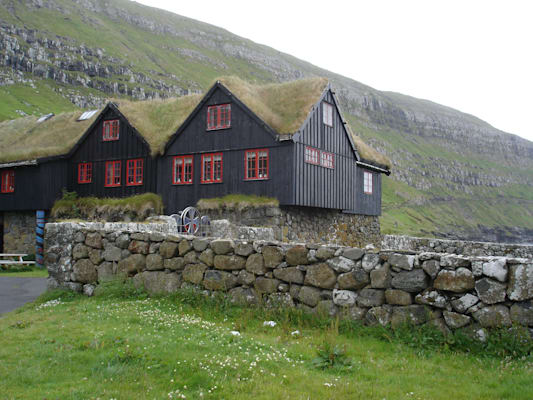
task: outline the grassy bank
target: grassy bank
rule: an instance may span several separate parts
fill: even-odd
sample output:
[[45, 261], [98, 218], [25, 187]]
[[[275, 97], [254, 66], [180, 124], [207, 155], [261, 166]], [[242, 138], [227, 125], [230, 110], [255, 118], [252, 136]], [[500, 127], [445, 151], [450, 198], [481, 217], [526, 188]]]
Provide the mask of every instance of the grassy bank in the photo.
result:
[[35, 278], [44, 277], [48, 277], [48, 271], [44, 268], [39, 268], [31, 266], [27, 266], [22, 268], [18, 267], [4, 268], [0, 268], [0, 276], [5, 277], [28, 277]]
[[[336, 322], [285, 310], [264, 310], [235, 307], [221, 298], [208, 300], [188, 292], [164, 298], [149, 298], [140, 292], [115, 286], [103, 291], [98, 297], [88, 298], [64, 292], [47, 292], [38, 301], [0, 319], [0, 397], [8, 399], [58, 398], [65, 399], [172, 399], [176, 398], [199, 399], [341, 399], [530, 399], [533, 395], [533, 364], [531, 356], [516, 353], [516, 344], [505, 344], [499, 349], [472, 347], [470, 355], [451, 343], [447, 345], [433, 333], [416, 330], [409, 333]], [[274, 327], [263, 325], [270, 320], [277, 322]], [[333, 360], [333, 366], [322, 368], [329, 360]], [[498, 356], [499, 351], [509, 357]]]

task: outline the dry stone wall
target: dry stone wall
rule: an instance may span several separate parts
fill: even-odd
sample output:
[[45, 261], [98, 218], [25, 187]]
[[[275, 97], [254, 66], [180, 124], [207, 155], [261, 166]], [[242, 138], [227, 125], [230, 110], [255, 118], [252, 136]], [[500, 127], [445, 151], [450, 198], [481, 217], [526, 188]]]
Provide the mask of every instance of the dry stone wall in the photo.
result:
[[[248, 227], [261, 227], [270, 229], [275, 240], [287, 242], [291, 241], [321, 243], [334, 243], [339, 245], [365, 247], [368, 243], [380, 247], [382, 239], [380, 232], [379, 217], [344, 213], [338, 210], [309, 207], [281, 206], [265, 206], [220, 208], [214, 209], [200, 207], [199, 207], [200, 214], [209, 216], [211, 220], [227, 220], [237, 227], [241, 226]], [[236, 237], [242, 236], [238, 232], [232, 235]]]
[[45, 231], [45, 260], [50, 276], [49, 286], [66, 288], [92, 295], [96, 285], [110, 279], [131, 279], [137, 287], [144, 287], [149, 293], [169, 293], [184, 288], [194, 288], [207, 294], [219, 291], [226, 292], [233, 301], [248, 304], [275, 304], [359, 320], [368, 324], [397, 325], [407, 322], [415, 324], [432, 324], [444, 331], [466, 327], [482, 337], [485, 333], [483, 328], [521, 324], [533, 328], [533, 259], [497, 257], [473, 257], [432, 252], [408, 253], [368, 250], [343, 246], [288, 243], [261, 240], [251, 241], [205, 238], [171, 234], [164, 224], [143, 224], [49, 223]]
[[524, 245], [504, 243], [478, 242], [472, 241], [452, 240], [429, 238], [421, 238], [397, 235], [384, 235], [381, 248], [387, 250], [398, 250], [416, 252], [425, 252], [452, 253], [473, 256], [499, 256], [525, 258], [533, 258], [533, 245]]

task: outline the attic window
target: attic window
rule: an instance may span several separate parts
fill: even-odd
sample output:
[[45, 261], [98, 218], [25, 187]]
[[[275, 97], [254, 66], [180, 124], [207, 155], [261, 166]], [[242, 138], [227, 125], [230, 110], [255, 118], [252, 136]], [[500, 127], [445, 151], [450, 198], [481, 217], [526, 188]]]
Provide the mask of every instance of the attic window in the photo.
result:
[[134, 159], [127, 161], [127, 176], [126, 185], [130, 186], [143, 185], [143, 159]]
[[92, 163], [79, 163], [78, 166], [78, 183], [80, 184], [87, 183], [91, 183], [92, 181]]
[[104, 121], [103, 126], [103, 140], [106, 141], [111, 141], [118, 140], [119, 138], [119, 120], [107, 120], [109, 121]]
[[364, 171], [364, 193], [367, 194], [372, 194], [373, 192], [373, 173], [368, 171]]
[[10, 193], [14, 192], [15, 187], [14, 186], [14, 170], [6, 170], [1, 172], [1, 193]]
[[173, 184], [193, 184], [193, 155], [190, 156], [177, 156], [173, 158]]
[[207, 130], [212, 130], [225, 129], [231, 127], [231, 104], [222, 104], [224, 105], [209, 106], [207, 112]]
[[333, 108], [332, 104], [325, 102], [323, 102], [323, 123], [328, 126], [332, 127], [333, 125]]
[[121, 161], [110, 161], [105, 163], [105, 180], [104, 187], [117, 187], [121, 185]]

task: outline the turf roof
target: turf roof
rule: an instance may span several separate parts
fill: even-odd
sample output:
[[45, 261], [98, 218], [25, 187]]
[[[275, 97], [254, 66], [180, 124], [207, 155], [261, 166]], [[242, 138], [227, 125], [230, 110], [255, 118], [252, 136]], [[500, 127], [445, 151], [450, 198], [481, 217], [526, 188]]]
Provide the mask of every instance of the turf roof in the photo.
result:
[[[250, 109], [280, 135], [289, 135], [297, 132], [304, 122], [312, 108], [319, 100], [328, 83], [326, 78], [311, 78], [279, 84], [256, 85], [248, 83], [236, 77], [223, 77], [218, 80]], [[85, 121], [76, 121], [83, 111], [78, 111], [60, 114], [38, 124], [38, 117], [31, 116], [9, 121], [0, 122], [0, 162], [20, 161], [68, 153], [89, 127], [96, 119], [100, 113]], [[162, 154], [166, 143], [200, 102], [204, 95], [196, 94], [163, 100], [135, 101], [116, 99], [112, 101], [119, 106], [119, 110], [145, 139], [149, 144], [152, 155]], [[349, 130], [358, 151], [363, 159], [390, 167], [390, 161], [383, 155], [374, 150]]]

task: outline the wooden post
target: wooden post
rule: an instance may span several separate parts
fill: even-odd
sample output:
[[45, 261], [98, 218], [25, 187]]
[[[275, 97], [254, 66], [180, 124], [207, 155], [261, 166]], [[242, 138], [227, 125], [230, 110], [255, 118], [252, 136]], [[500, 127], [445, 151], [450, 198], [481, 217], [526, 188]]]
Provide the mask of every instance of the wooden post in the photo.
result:
[[44, 238], [45, 213], [46, 211], [38, 210], [36, 212], [36, 263], [37, 267], [42, 268], [44, 267], [44, 254], [43, 250]]

